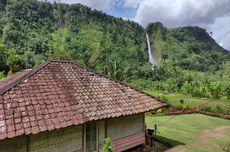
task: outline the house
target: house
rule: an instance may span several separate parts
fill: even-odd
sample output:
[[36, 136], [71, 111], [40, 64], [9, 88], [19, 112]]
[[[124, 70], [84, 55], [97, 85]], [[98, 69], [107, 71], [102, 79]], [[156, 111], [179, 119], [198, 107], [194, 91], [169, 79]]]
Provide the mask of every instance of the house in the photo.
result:
[[103, 75], [96, 73], [89, 69], [80, 66], [72, 62], [64, 61], [48, 61], [32, 69], [23, 70], [0, 81], [0, 152], [84, 152], [100, 151], [104, 138], [110, 137], [115, 151], [122, 151], [133, 147], [145, 143], [145, 138], [144, 113], [149, 111], [167, 106], [167, 103], [133, 88], [111, 79]]

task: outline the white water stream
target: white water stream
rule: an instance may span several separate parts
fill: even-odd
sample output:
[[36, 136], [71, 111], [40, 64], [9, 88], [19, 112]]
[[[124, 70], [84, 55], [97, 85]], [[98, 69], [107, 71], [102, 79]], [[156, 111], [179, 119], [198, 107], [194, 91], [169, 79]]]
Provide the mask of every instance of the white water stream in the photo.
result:
[[146, 36], [148, 48], [149, 61], [153, 66], [156, 65], [157, 61], [156, 63], [156, 58], [154, 54], [152, 52], [150, 43], [148, 34], [146, 34]]

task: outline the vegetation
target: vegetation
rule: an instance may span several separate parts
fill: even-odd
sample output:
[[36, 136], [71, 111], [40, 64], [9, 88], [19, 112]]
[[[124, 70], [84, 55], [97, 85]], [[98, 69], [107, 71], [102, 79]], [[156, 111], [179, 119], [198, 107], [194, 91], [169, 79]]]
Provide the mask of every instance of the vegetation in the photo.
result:
[[113, 152], [112, 143], [112, 142], [110, 138], [106, 138], [104, 141], [104, 146], [103, 144], [102, 152]]
[[143, 68], [149, 65], [147, 61], [148, 57], [146, 50], [144, 29], [137, 23], [116, 18], [107, 15], [99, 11], [94, 10], [79, 4], [70, 5], [57, 3], [51, 4], [47, 2], [42, 2], [34, 0], [24, 0], [20, 1], [12, 0], [7, 1], [1, 0], [0, 3], [1, 8], [0, 25], [0, 51], [4, 53], [0, 56], [5, 60], [1, 60], [1, 71], [13, 73], [24, 68], [30, 68], [46, 59], [55, 59], [72, 60], [80, 64], [91, 68], [121, 81], [125, 81], [130, 77], [143, 73]]
[[203, 72], [201, 71], [187, 70], [177, 67], [171, 65], [166, 63], [155, 68], [155, 70], [151, 72], [153, 76], [148, 80], [141, 78], [137, 79], [130, 82], [134, 86], [144, 90], [156, 90], [160, 91], [165, 94], [176, 94], [174, 93], [184, 94], [191, 98], [192, 97], [208, 98], [217, 99], [225, 96], [229, 96], [228, 89], [230, 85], [230, 62], [226, 62], [223, 68], [217, 71], [213, 72], [209, 71]]
[[[174, 146], [183, 145], [185, 146], [181, 146], [184, 151], [222, 151], [229, 146], [230, 138], [229, 129], [230, 121], [214, 117], [198, 114], [186, 114], [188, 115], [167, 116], [157, 116], [147, 115], [146, 120], [147, 128], [151, 128], [154, 129], [154, 125], [158, 123], [158, 138], [167, 142], [174, 147]], [[172, 119], [170, 118], [175, 117]]]
[[[197, 109], [199, 108], [200, 109], [207, 112], [212, 112], [222, 114], [230, 114], [230, 103], [228, 98], [226, 97], [222, 97], [218, 99], [203, 98], [197, 97], [189, 97], [183, 94], [175, 93], [177, 94], [165, 94], [158, 91], [154, 91], [150, 89], [151, 90], [145, 90], [145, 92], [156, 96], [166, 101], [172, 105], [173, 106], [180, 110]], [[171, 109], [165, 109], [166, 112]]]
[[[128, 20], [124, 20], [107, 15], [102, 12], [94, 10], [79, 4], [68, 5], [68, 4], [42, 2], [35, 0], [0, 0], [0, 78], [25, 68], [31, 68], [47, 59], [70, 60], [109, 76], [117, 80], [125, 82], [135, 86], [141, 89], [159, 90], [165, 93], [177, 93], [184, 94], [190, 97], [220, 98], [224, 96], [230, 97], [230, 53], [218, 45], [209, 35], [205, 30], [198, 27], [182, 27], [169, 29], [165, 27], [160, 23], [152, 23], [148, 25], [146, 29], [137, 23]], [[148, 57], [145, 33], [149, 34], [152, 47], [159, 61], [153, 71], [149, 62], [148, 64]]]

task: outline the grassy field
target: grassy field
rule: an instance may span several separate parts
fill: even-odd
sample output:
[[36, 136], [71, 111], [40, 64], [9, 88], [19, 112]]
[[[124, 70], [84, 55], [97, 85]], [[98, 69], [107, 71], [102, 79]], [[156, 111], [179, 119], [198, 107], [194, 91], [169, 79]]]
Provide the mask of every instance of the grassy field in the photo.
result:
[[[150, 114], [146, 116], [146, 124], [148, 128], [154, 128], [154, 124], [163, 124], [158, 126], [158, 137], [176, 147], [170, 151], [198, 151], [217, 151], [215, 152], [223, 151], [227, 149], [230, 150], [230, 121], [228, 120], [218, 118], [204, 115], [200, 114], [194, 114], [171, 116], [155, 116]], [[182, 144], [184, 146], [178, 146]]]
[[181, 99], [185, 101], [184, 102], [183, 106], [186, 107], [191, 107], [189, 108], [197, 107], [202, 104], [205, 104], [214, 107], [218, 105], [225, 109], [225, 110], [230, 111], [230, 99], [227, 99], [227, 97], [223, 97], [219, 99], [202, 98], [196, 97], [189, 97], [185, 95], [179, 94], [163, 94], [159, 92], [152, 90], [146, 90], [144, 91], [155, 96], [164, 99], [162, 100], [167, 100], [168, 102], [174, 106], [179, 106], [182, 104], [179, 102]]

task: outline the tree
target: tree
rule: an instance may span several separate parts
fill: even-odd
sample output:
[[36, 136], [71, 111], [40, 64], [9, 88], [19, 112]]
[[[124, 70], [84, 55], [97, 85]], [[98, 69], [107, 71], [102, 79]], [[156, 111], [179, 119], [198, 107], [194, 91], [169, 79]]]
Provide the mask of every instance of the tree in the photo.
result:
[[49, 52], [48, 55], [49, 59], [58, 60], [66, 60], [71, 61], [72, 59], [71, 53], [66, 51], [56, 51], [52, 52]]
[[13, 74], [14, 73], [21, 70], [25, 68], [25, 63], [22, 56], [18, 55], [14, 53], [11, 53], [8, 58], [7, 60], [7, 64], [10, 68], [10, 70]]
[[102, 150], [102, 152], [113, 152], [112, 143], [110, 138], [105, 138], [104, 143]]
[[7, 73], [9, 70], [9, 66], [8, 68], [6, 61], [7, 63], [8, 54], [7, 56], [7, 51], [0, 43], [0, 71], [3, 71]]

